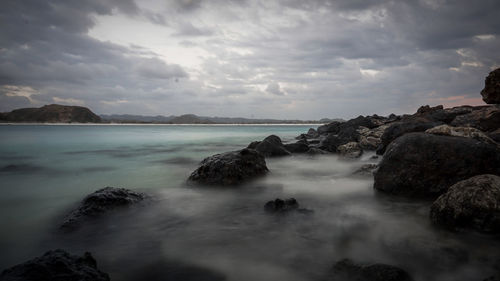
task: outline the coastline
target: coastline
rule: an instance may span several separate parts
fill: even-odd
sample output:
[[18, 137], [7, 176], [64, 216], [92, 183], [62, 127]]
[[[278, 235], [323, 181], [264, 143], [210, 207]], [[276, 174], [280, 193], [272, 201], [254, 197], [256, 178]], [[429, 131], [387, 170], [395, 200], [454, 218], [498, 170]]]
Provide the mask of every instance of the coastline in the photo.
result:
[[0, 126], [35, 126], [33, 125], [42, 126], [144, 126], [142, 125], [150, 126], [209, 126], [207, 127], [214, 126], [318, 126], [325, 125], [322, 123], [298, 123], [294, 124], [284, 123], [276, 123], [263, 124], [259, 123], [239, 124], [236, 123], [232, 124], [181, 124], [143, 123], [0, 123]]

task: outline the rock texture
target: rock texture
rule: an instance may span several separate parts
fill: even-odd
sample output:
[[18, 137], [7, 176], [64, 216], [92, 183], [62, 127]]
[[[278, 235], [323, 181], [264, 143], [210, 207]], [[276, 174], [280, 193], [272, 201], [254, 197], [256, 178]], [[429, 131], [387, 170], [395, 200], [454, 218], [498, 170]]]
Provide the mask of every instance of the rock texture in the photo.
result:
[[359, 143], [355, 142], [350, 142], [343, 145], [339, 145], [337, 149], [340, 155], [346, 158], [358, 158], [362, 155], [363, 151]]
[[49, 105], [46, 105], [40, 108], [26, 108], [14, 110], [9, 113], [5, 113], [0, 116], [0, 121], [11, 122], [33, 122], [56, 123], [70, 123], [74, 122], [79, 123], [97, 123], [101, 122], [101, 118], [87, 108], [78, 106], [68, 106], [53, 104]]
[[485, 103], [490, 104], [500, 104], [500, 68], [497, 68], [497, 69], [489, 73], [485, 80], [485, 86], [483, 90], [481, 91], [481, 95]]
[[481, 141], [492, 144], [497, 145], [497, 143], [485, 134], [479, 130], [471, 127], [454, 127], [447, 125], [441, 125], [427, 130], [424, 132], [431, 134], [448, 136], [452, 136], [472, 138]]
[[347, 258], [336, 263], [333, 268], [331, 273], [330, 280], [341, 281], [413, 281], [412, 277], [403, 269], [390, 265], [385, 264], [359, 265], [354, 263]]
[[390, 143], [399, 137], [405, 134], [415, 132], [422, 132], [442, 124], [443, 123], [433, 121], [429, 121], [425, 119], [423, 120], [413, 119], [408, 121], [402, 121], [392, 124], [386, 129], [381, 137], [381, 143], [377, 151], [378, 155], [384, 154], [387, 147]]
[[264, 209], [267, 213], [276, 214], [286, 214], [294, 212], [296, 212], [304, 214], [308, 214], [313, 213], [313, 211], [308, 209], [303, 208], [299, 208], [299, 204], [295, 198], [286, 199], [284, 200], [277, 198], [277, 199], [270, 201], [269, 201], [265, 204]]
[[146, 194], [135, 192], [124, 188], [106, 187], [95, 192], [85, 197], [77, 208], [70, 213], [65, 219], [61, 226], [62, 229], [69, 230], [73, 230], [81, 226], [81, 225], [86, 219], [99, 217], [105, 213], [116, 209], [131, 206], [149, 198]]
[[0, 280], [5, 281], [110, 281], [108, 274], [101, 272], [97, 267], [96, 261], [88, 251], [81, 257], [67, 253], [63, 250], [57, 249], [58, 250], [48, 251], [42, 256], [33, 259], [5, 270], [0, 274]]
[[450, 187], [448, 191], [442, 195], [432, 204], [430, 215], [432, 221], [437, 224], [454, 230], [464, 228], [471, 228], [482, 232], [495, 233], [500, 233], [500, 177], [495, 175], [479, 175], [459, 182]]
[[391, 143], [388, 148], [374, 175], [375, 182], [374, 187], [379, 190], [399, 195], [418, 197], [436, 197], [442, 194], [452, 185], [459, 181], [481, 174], [500, 174], [500, 149], [496, 146], [469, 138], [433, 135], [424, 133], [411, 133], [402, 136]]
[[489, 132], [494, 131], [500, 128], [500, 105], [493, 105], [489, 106], [483, 106], [474, 108], [474, 110], [469, 113], [457, 116], [449, 125], [460, 127], [473, 127], [480, 130], [484, 132]]
[[284, 147], [284, 146], [281, 140], [278, 136], [274, 135], [270, 135], [260, 142], [252, 142], [249, 146], [248, 148], [252, 148], [252, 146], [254, 146], [256, 151], [257, 151], [266, 157], [287, 156], [292, 154]]
[[248, 180], [264, 175], [268, 172], [264, 156], [256, 150], [246, 148], [238, 151], [228, 152], [211, 156], [206, 158], [200, 163], [200, 167], [198, 168], [190, 175], [189, 180], [195, 182], [208, 185], [221, 185], [225, 186], [232, 185], [236, 185]]

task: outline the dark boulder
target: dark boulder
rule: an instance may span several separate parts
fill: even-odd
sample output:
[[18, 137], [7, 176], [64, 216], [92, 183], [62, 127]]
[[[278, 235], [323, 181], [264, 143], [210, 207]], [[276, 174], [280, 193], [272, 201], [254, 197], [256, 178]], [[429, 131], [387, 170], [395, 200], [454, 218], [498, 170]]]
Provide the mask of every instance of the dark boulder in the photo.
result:
[[195, 170], [189, 177], [189, 181], [210, 185], [235, 185], [243, 182], [263, 175], [267, 173], [268, 169], [263, 155], [257, 151], [252, 149], [242, 149], [242, 150], [217, 154], [206, 158], [200, 163], [200, 167]]
[[485, 86], [483, 90], [481, 91], [481, 95], [485, 103], [490, 104], [500, 104], [500, 68], [497, 68], [497, 69], [489, 73], [485, 80]]
[[376, 153], [380, 155], [384, 154], [387, 147], [392, 141], [401, 136], [408, 133], [415, 132], [422, 132], [426, 130], [442, 124], [444, 124], [440, 122], [428, 121], [425, 119], [412, 119], [408, 121], [401, 121], [393, 124], [388, 127], [384, 132], [381, 137], [381, 144]]
[[500, 129], [498, 129], [494, 131], [487, 134], [489, 138], [490, 137], [493, 140], [498, 143], [500, 143]]
[[330, 280], [343, 281], [413, 281], [412, 277], [404, 270], [400, 268], [391, 265], [383, 264], [359, 265], [354, 263], [347, 258], [336, 263], [333, 268]]
[[286, 150], [292, 153], [304, 153], [308, 151], [309, 150], [309, 146], [307, 143], [307, 141], [296, 141], [298, 142], [287, 144], [285, 144], [284, 147]]
[[469, 127], [473, 127], [480, 130], [484, 132], [489, 132], [494, 131], [500, 128], [500, 105], [491, 105], [487, 106], [477, 107], [471, 112], [467, 114], [457, 116], [450, 124], [453, 126]]
[[287, 156], [291, 154], [290, 152], [286, 150], [281, 140], [278, 136], [274, 135], [270, 135], [263, 140], [255, 146], [255, 150], [257, 151], [266, 157]]
[[313, 211], [308, 209], [300, 208], [299, 209], [299, 204], [295, 198], [286, 199], [284, 200], [277, 198], [277, 199], [270, 201], [269, 201], [265, 204], [264, 209], [267, 213], [276, 214], [287, 214], [292, 212], [296, 212], [306, 214], [313, 213]]
[[247, 147], [247, 148], [252, 149], [256, 149], [256, 147], [262, 142], [258, 141], [254, 141], [250, 143]]
[[340, 129], [340, 125], [344, 122], [335, 121], [318, 127], [317, 130], [318, 134], [322, 135], [331, 133], [335, 134], [339, 132]]
[[423, 133], [411, 133], [402, 136], [391, 143], [388, 148], [374, 175], [375, 180], [374, 187], [379, 190], [398, 195], [421, 197], [436, 197], [443, 193], [452, 185], [459, 181], [481, 174], [500, 174], [500, 150], [497, 146], [470, 138], [434, 135]]
[[309, 138], [315, 138], [319, 137], [319, 133], [315, 130], [316, 129], [310, 128], [307, 133], [306, 136]]
[[67, 253], [63, 250], [57, 249], [58, 250], [48, 251], [42, 256], [33, 259], [5, 270], [0, 274], [0, 280], [5, 281], [61, 281], [65, 280], [72, 281], [110, 281], [108, 274], [101, 272], [97, 267], [96, 261], [88, 251], [81, 257]]
[[143, 201], [144, 200], [150, 198], [145, 194], [136, 192], [123, 188], [106, 187], [86, 196], [82, 201], [77, 209], [73, 210], [65, 219], [61, 226], [62, 229], [71, 230], [78, 228], [84, 220], [92, 218], [96, 218], [107, 212], [120, 208], [131, 206]]
[[337, 152], [339, 146], [346, 144], [350, 142], [357, 142], [360, 135], [356, 128], [352, 127], [342, 129], [338, 134], [329, 134], [320, 141], [318, 148], [331, 152]]
[[347, 158], [358, 158], [363, 154], [363, 150], [359, 144], [360, 143], [354, 142], [351, 142], [344, 144], [337, 147], [338, 152], [342, 157]]
[[500, 177], [495, 175], [480, 175], [458, 182], [450, 187], [448, 191], [442, 195], [432, 204], [430, 215], [432, 221], [437, 224], [453, 230], [465, 228], [471, 228], [482, 232], [495, 233], [500, 233]]
[[370, 129], [372, 129], [379, 126], [380, 124], [373, 119], [373, 117], [367, 116], [358, 116], [357, 118], [351, 119], [345, 122], [341, 123], [340, 127], [340, 131], [346, 128], [352, 128], [356, 129], [360, 126], [366, 127]]

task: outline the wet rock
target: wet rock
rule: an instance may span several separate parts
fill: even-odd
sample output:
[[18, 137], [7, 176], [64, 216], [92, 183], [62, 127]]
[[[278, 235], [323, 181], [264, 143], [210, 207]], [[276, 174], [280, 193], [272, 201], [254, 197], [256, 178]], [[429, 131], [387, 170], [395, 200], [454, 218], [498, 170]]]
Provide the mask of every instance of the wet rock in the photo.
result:
[[447, 125], [442, 125], [426, 130], [425, 133], [439, 135], [452, 136], [472, 138], [481, 141], [496, 145], [498, 144], [489, 137], [479, 130], [471, 127], [454, 127]]
[[450, 125], [458, 127], [472, 127], [480, 130], [484, 132], [491, 132], [500, 129], [500, 105], [492, 105], [488, 106], [477, 107], [471, 112], [467, 114], [457, 116], [450, 124]]
[[297, 212], [306, 214], [314, 212], [312, 210], [301, 208], [299, 208], [299, 204], [295, 198], [286, 199], [284, 200], [277, 198], [277, 199], [270, 201], [269, 201], [265, 204], [264, 209], [267, 213], [278, 214], [286, 214], [292, 212]]
[[376, 263], [378, 264], [364, 265], [359, 265], [354, 263], [348, 259], [343, 259], [335, 264], [332, 270], [330, 280], [343, 281], [413, 281], [412, 277], [403, 269], [391, 265]]
[[355, 142], [349, 142], [349, 143], [342, 145], [340, 145], [337, 149], [339, 153], [342, 157], [349, 158], [358, 158], [362, 155], [363, 151], [359, 143]]
[[292, 153], [304, 153], [308, 151], [309, 150], [309, 146], [307, 143], [307, 141], [296, 141], [298, 142], [288, 144], [284, 144], [284, 148], [288, 151]]
[[485, 80], [485, 88], [480, 92], [484, 102], [488, 104], [500, 104], [500, 68], [497, 68], [497, 69], [489, 73]]
[[312, 148], [309, 149], [306, 153], [309, 155], [320, 155], [329, 154], [329, 152], [321, 149], [312, 147]]
[[234, 185], [239, 184], [247, 180], [253, 179], [259, 176], [265, 175], [268, 171], [265, 160], [263, 155], [257, 151], [252, 149], [245, 149], [237, 151], [228, 152], [211, 156], [206, 158], [200, 163], [200, 167], [198, 168], [190, 175], [189, 180], [197, 183], [209, 185]]
[[262, 141], [255, 146], [255, 150], [257, 151], [266, 157], [287, 156], [291, 154], [290, 152], [286, 150], [281, 140], [278, 136], [275, 135], [271, 135], [267, 137]]
[[411, 133], [402, 136], [391, 143], [388, 148], [374, 175], [375, 182], [374, 187], [379, 190], [393, 194], [414, 197], [436, 197], [442, 194], [452, 185], [459, 181], [481, 174], [500, 174], [500, 150], [497, 146], [473, 139], [467, 138], [435, 135], [423, 133]]
[[97, 267], [96, 261], [88, 251], [81, 257], [67, 253], [63, 250], [57, 249], [58, 250], [48, 251], [42, 256], [33, 259], [5, 270], [0, 274], [0, 280], [5, 281], [49, 281], [58, 280], [99, 281], [110, 281], [108, 274], [101, 272]]
[[132, 191], [124, 188], [107, 187], [102, 189], [98, 190], [84, 198], [77, 209], [73, 210], [65, 219], [61, 226], [62, 229], [71, 230], [78, 228], [87, 219], [96, 218], [107, 212], [120, 208], [131, 206], [150, 198], [145, 194]]
[[373, 174], [378, 167], [378, 165], [376, 164], [365, 164], [363, 165], [355, 171], [354, 170], [353, 175], [366, 176], [373, 176]]
[[395, 123], [391, 125], [386, 129], [381, 137], [381, 144], [377, 150], [377, 154], [381, 155], [385, 153], [386, 148], [392, 141], [405, 134], [413, 132], [422, 132], [442, 124], [441, 122], [428, 121], [425, 119], [413, 119], [409, 121], [402, 121]]
[[437, 224], [455, 230], [465, 228], [471, 228], [482, 232], [495, 233], [500, 233], [500, 177], [495, 175], [480, 175], [458, 182], [450, 187], [448, 191], [442, 195], [432, 204], [430, 215], [432, 221]]

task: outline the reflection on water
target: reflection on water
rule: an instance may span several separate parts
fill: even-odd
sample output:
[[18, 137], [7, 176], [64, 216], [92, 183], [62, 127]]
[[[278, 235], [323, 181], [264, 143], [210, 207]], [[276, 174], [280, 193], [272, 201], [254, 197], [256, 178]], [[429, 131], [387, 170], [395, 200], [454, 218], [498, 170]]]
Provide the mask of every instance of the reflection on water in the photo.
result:
[[[140, 138], [132, 146], [130, 138], [118, 141], [114, 147], [106, 137], [86, 147], [67, 145], [58, 150], [50, 146], [30, 163], [65, 172], [53, 178], [42, 173], [21, 175], [13, 173], [0, 174], [8, 185], [2, 185], [1, 218], [0, 261], [2, 268], [41, 254], [47, 249], [62, 248], [75, 253], [92, 251], [103, 271], [109, 272], [113, 280], [321, 280], [335, 261], [346, 257], [361, 262], [382, 262], [404, 267], [418, 280], [479, 280], [492, 274], [500, 256], [498, 238], [471, 233], [451, 233], [433, 228], [428, 219], [430, 202], [401, 199], [377, 193], [372, 189], [373, 179], [351, 176], [352, 172], [362, 164], [373, 162], [368, 155], [357, 161], [346, 161], [333, 156], [296, 156], [266, 160], [271, 172], [265, 177], [235, 189], [186, 186], [185, 179], [204, 156], [245, 146], [250, 140], [257, 140], [273, 132], [265, 128], [251, 132], [223, 127], [223, 132], [205, 131], [198, 143], [192, 142], [182, 145], [183, 139], [159, 140], [153, 137], [147, 140]], [[62, 215], [86, 194], [106, 185], [134, 188], [153, 194], [157, 199], [152, 205], [113, 213], [100, 220], [89, 222], [83, 230], [63, 235], [54, 231]], [[295, 214], [276, 216], [266, 214], [262, 208], [269, 199], [295, 197], [302, 207], [314, 210], [313, 215]], [[116, 150], [120, 146], [129, 151], [144, 151], [125, 159], [104, 153], [66, 153], [72, 151]], [[281, 130], [284, 137], [291, 137], [308, 129], [289, 127]], [[91, 167], [103, 167], [101, 172], [93, 171]], [[89, 129], [87, 133], [94, 136], [99, 133]], [[145, 153], [147, 147], [157, 151]], [[172, 147], [183, 147], [172, 151], [166, 151]], [[114, 132], [123, 137], [127, 132]], [[2, 155], [9, 154], [2, 148]]]

